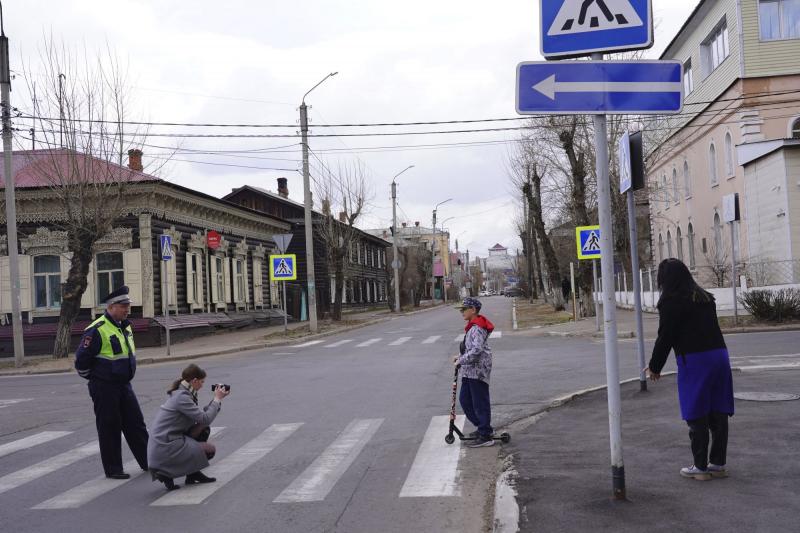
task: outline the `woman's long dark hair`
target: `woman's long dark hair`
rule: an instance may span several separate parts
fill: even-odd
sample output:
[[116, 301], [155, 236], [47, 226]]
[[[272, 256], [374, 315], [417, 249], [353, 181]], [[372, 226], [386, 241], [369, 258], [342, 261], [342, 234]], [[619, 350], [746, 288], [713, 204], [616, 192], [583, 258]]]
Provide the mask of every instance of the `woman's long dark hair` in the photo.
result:
[[695, 281], [691, 273], [685, 264], [678, 259], [670, 258], [662, 261], [658, 267], [657, 282], [659, 288], [662, 294], [659, 300], [659, 305], [664, 299], [677, 297], [685, 298], [698, 303], [705, 303], [714, 301], [713, 295], [700, 287]]
[[193, 379], [204, 379], [207, 373], [196, 364], [191, 364], [183, 369], [181, 377], [173, 382], [167, 392], [169, 395], [180, 387], [181, 381], [185, 381], [189, 382]]

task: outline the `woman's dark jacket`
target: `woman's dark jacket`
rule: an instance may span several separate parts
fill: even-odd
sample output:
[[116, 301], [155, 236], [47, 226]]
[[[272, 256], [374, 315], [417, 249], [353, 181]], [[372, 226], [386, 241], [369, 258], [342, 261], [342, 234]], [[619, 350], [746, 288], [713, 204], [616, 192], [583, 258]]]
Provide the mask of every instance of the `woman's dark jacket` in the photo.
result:
[[658, 304], [659, 314], [659, 324], [658, 335], [648, 367], [653, 373], [660, 373], [666, 362], [670, 351], [674, 349], [676, 355], [687, 355], [726, 347], [717, 319], [716, 305], [712, 295], [704, 292], [662, 297]]

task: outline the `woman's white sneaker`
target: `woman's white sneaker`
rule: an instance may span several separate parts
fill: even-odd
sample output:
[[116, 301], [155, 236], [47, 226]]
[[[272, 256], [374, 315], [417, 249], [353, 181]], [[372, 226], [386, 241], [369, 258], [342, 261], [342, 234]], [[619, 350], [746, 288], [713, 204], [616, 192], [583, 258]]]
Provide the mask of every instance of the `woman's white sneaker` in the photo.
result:
[[728, 476], [727, 471], [724, 465], [719, 465], [709, 464], [707, 470], [709, 474], [710, 474], [712, 478], [723, 478]]
[[685, 467], [680, 470], [680, 474], [682, 477], [689, 478], [701, 481], [711, 480], [712, 476], [708, 470], [704, 470], [700, 469], [693, 465], [690, 467]]

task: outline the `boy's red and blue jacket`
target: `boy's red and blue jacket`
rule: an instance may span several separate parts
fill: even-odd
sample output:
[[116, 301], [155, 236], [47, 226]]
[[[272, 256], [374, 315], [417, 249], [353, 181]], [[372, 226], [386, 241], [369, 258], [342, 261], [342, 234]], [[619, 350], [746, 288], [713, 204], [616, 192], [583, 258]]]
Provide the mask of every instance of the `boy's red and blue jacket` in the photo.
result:
[[479, 380], [489, 383], [492, 366], [492, 353], [488, 343], [488, 339], [495, 326], [483, 315], [478, 315], [467, 323], [465, 328], [464, 347], [463, 352], [457, 361], [461, 366], [462, 377]]

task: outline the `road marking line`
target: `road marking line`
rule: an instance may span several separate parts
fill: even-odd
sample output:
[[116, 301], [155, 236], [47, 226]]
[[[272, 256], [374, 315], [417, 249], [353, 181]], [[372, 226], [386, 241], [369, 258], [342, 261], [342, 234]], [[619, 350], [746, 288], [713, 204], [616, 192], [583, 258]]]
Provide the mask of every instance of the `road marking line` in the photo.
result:
[[358, 347], [366, 347], [376, 343], [382, 340], [382, 338], [374, 338], [369, 340], [368, 340], [357, 345], [355, 346]]
[[[460, 488], [457, 482], [458, 476], [458, 464], [462, 449], [459, 442], [450, 445], [446, 444], [444, 438], [449, 429], [449, 415], [441, 415], [432, 418], [404, 484], [400, 492], [400, 497], [437, 497], [460, 496]], [[456, 426], [463, 430], [465, 417], [460, 415], [456, 419]]]
[[422, 344], [430, 344], [435, 343], [439, 338], [440, 340], [441, 336], [432, 336], [430, 337], [429, 337], [422, 342]]
[[0, 400], [0, 409], [19, 403], [33, 400], [33, 398], [23, 398], [21, 399], [4, 399]]
[[498, 339], [502, 338], [503, 331], [493, 331], [490, 337], [494, 339]]
[[206, 474], [217, 479], [215, 483], [186, 486], [177, 491], [170, 492], [150, 504], [152, 506], [191, 505], [200, 504], [214, 493], [278, 446], [300, 427], [304, 423], [294, 423], [290, 424], [273, 424], [258, 436], [219, 462], [207, 469]]
[[14, 441], [10, 442], [0, 446], [0, 457], [13, 453], [17, 451], [30, 448], [37, 445], [45, 443], [72, 433], [71, 431], [45, 431]]
[[348, 343], [353, 342], [353, 340], [351, 339], [345, 339], [347, 340], [343, 340], [324, 346], [326, 348], [333, 348], [341, 346]]
[[311, 341], [297, 345], [291, 346], [291, 348], [301, 348], [310, 346], [322, 343], [324, 341], [320, 340], [313, 340], [315, 341]]
[[464, 338], [464, 336], [462, 335], [460, 335], [456, 337], [453, 342], [461, 342]]
[[[135, 460], [131, 460], [123, 465], [123, 471], [128, 472], [131, 477], [126, 480], [116, 480], [100, 476], [75, 487], [37, 505], [31, 508], [36, 510], [51, 509], [62, 509], [77, 508], [134, 479], [144, 474]], [[210, 438], [218, 436], [226, 427], [212, 427]]]
[[412, 337], [401, 337], [396, 340], [390, 343], [389, 342], [389, 346], [398, 346], [403, 344], [409, 341]]
[[0, 478], [0, 494], [8, 491], [63, 468], [83, 459], [99, 453], [98, 441], [95, 440], [63, 453], [55, 456], [23, 469], [6, 475]]
[[353, 462], [381, 425], [384, 419], [358, 419], [351, 422], [328, 448], [273, 501], [273, 503], [323, 501], [328, 494]]
[[787, 363], [785, 364], [763, 365], [743, 366], [735, 367], [742, 371], [768, 370], [773, 369], [783, 369], [800, 368], [800, 363]]
[[783, 354], [779, 355], [766, 355], [744, 356], [731, 356], [730, 359], [733, 360], [737, 360], [741, 359], [745, 360], [756, 359], [782, 358], [793, 358], [800, 357], [800, 354]]

